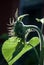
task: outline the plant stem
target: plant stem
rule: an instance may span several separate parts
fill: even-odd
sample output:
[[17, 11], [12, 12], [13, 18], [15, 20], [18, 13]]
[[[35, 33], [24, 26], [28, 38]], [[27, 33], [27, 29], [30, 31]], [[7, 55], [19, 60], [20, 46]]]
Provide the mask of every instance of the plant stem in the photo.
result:
[[24, 25], [24, 28], [28, 29], [30, 29], [28, 28], [33, 29], [37, 32], [40, 39], [40, 63], [39, 61], [40, 65], [43, 65], [43, 49], [42, 51], [43, 47], [43, 40], [42, 33], [38, 27], [34, 25]]

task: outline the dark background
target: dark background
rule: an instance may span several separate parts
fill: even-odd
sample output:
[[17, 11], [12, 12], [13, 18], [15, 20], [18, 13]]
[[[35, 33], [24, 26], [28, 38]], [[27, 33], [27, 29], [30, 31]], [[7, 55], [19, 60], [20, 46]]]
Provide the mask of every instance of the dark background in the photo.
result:
[[0, 0], [0, 34], [7, 32], [6, 25], [9, 21], [9, 18], [14, 16], [16, 9], [17, 8], [19, 4], [19, 0]]
[[[4, 33], [7, 33], [7, 25], [6, 25], [9, 22], [9, 19], [10, 17], [14, 17], [14, 15], [17, 7], [20, 7], [20, 5], [19, 5], [19, 0], [0, 0], [0, 35], [4, 34]], [[33, 16], [33, 17], [37, 16], [38, 17], [40, 18], [44, 17], [44, 4], [40, 4], [39, 7], [37, 7], [38, 5], [37, 5], [36, 6], [34, 5], [34, 6], [29, 6], [28, 7], [27, 6], [26, 7], [24, 6], [24, 7], [22, 7], [21, 11], [19, 11], [20, 13], [19, 15], [24, 14], [24, 13], [29, 13], [29, 14], [32, 14], [31, 17], [28, 17], [31, 18]], [[1, 48], [4, 41], [5, 41], [4, 39], [0, 39], [0, 65], [7, 65], [7, 63], [3, 57], [1, 52]], [[20, 65], [26, 65], [26, 63], [24, 63], [24, 61], [26, 62], [26, 60], [25, 60], [27, 58], [28, 59], [28, 57], [30, 57], [30, 56], [27, 57], [26, 56], [28, 55], [29, 53], [31, 53], [31, 51], [26, 54], [25, 54], [25, 56], [22, 57], [22, 59], [20, 59], [20, 61], [17, 61], [16, 65], [18, 64], [19, 65], [18, 63], [20, 62], [21, 64]], [[24, 22], [25, 24], [33, 24], [33, 23], [29, 22], [28, 23], [26, 22], [26, 23]], [[34, 21], [35, 20], [34, 18], [30, 19], [30, 21]], [[39, 25], [41, 27], [41, 24]], [[29, 61], [27, 61], [29, 63]], [[35, 12], [35, 15], [34, 12]], [[30, 9], [29, 8], [30, 7]], [[35, 34], [35, 35], [37, 35]], [[37, 8], [36, 7], [37, 7]], [[33, 9], [32, 8], [33, 8]], [[19, 9], [20, 10], [20, 9]], [[21, 11], [22, 11], [22, 12]], [[38, 15], [37, 14], [38, 14]], [[28, 20], [29, 20], [29, 19]], [[33, 50], [32, 50], [33, 51]], [[26, 58], [25, 58], [26, 57]], [[24, 59], [24, 60], [23, 59]], [[22, 61], [23, 60], [23, 61]], [[2, 64], [1, 64], [2, 63]]]

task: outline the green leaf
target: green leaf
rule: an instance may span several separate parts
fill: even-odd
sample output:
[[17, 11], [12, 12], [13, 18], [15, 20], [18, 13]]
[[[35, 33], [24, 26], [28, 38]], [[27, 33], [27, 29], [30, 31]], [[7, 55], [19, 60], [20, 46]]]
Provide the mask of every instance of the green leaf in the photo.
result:
[[38, 37], [33, 37], [28, 43], [35, 46], [40, 42]]
[[20, 39], [16, 37], [12, 37], [10, 38], [3, 43], [2, 48], [2, 53], [7, 62], [12, 58], [12, 55], [15, 50], [15, 49], [17, 45], [20, 40]]
[[[2, 47], [2, 53], [4, 57], [8, 63], [10, 65], [11, 65], [15, 62], [24, 54], [28, 51], [32, 49], [32, 46], [28, 45], [29, 43], [30, 44], [32, 44], [35, 48], [39, 43], [39, 38], [38, 37], [34, 37], [28, 42], [28, 44], [27, 45], [27, 43], [27, 41], [25, 45], [21, 43], [21, 44], [17, 42], [19, 42], [21, 41], [17, 38], [13, 37], [11, 38], [4, 42], [4, 43]], [[14, 58], [13, 56], [14, 53]]]

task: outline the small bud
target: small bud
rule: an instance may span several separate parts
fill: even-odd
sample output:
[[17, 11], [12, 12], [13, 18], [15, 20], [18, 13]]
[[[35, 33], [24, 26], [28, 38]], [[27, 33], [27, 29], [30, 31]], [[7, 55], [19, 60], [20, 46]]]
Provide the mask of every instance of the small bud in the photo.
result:
[[42, 22], [40, 23], [44, 24], [44, 18], [40, 19], [36, 18], [37, 22]]

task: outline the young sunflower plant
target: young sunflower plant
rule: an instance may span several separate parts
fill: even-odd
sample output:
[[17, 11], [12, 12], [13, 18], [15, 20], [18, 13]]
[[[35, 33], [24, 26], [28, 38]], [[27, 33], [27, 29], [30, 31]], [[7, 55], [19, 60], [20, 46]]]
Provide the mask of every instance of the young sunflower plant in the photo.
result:
[[[24, 54], [28, 51], [32, 49], [33, 48], [37, 56], [37, 58], [39, 62], [40, 65], [43, 65], [43, 54], [42, 56], [43, 50], [42, 52], [43, 44], [43, 40], [42, 33], [38, 27], [34, 25], [24, 25], [24, 22], [23, 24], [22, 19], [26, 16], [28, 16], [28, 14], [24, 14], [24, 15], [19, 16], [16, 21], [15, 21], [13, 26], [14, 32], [14, 36], [13, 36], [9, 38], [7, 38], [9, 39], [5, 41], [2, 46], [2, 53], [8, 64], [9, 65], [13, 65], [13, 63], [14, 63]], [[31, 31], [35, 30], [38, 34], [39, 37], [33, 37], [27, 42], [26, 40], [28, 35]], [[40, 42], [40, 58], [39, 55], [36, 49], [35, 48]]]

